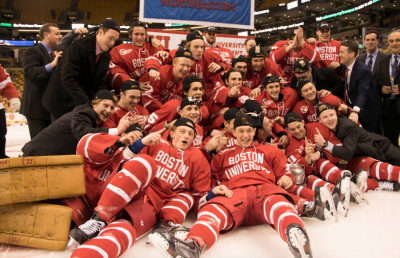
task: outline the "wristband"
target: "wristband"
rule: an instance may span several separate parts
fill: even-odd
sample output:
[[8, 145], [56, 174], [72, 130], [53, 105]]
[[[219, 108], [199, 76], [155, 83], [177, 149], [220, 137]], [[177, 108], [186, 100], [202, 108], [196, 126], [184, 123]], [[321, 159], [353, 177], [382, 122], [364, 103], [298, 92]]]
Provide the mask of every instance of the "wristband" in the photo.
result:
[[217, 195], [213, 193], [213, 189], [216, 187], [213, 187], [209, 192], [206, 197], [207, 202], [208, 201], [212, 199], [217, 196]]

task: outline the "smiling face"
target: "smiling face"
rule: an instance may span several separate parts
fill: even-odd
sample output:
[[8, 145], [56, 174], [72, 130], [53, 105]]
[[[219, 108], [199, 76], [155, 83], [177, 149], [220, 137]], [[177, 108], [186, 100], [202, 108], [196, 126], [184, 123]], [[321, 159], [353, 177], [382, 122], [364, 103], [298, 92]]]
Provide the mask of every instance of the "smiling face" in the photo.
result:
[[255, 40], [248, 40], [245, 46], [246, 53], [248, 54], [251, 47], [256, 46], [256, 44]]
[[272, 82], [274, 83], [269, 83], [269, 84], [265, 86], [265, 90], [272, 100], [277, 101], [279, 99], [280, 87], [280, 83], [278, 82]]
[[133, 45], [137, 47], [143, 47], [145, 41], [146, 35], [146, 30], [144, 27], [138, 26], [139, 27], [134, 27], [132, 28], [132, 32], [130, 36], [131, 36], [132, 41], [132, 45]]
[[170, 132], [170, 136], [172, 140], [172, 143], [173, 147], [183, 150], [187, 150], [191, 147], [196, 135], [193, 129], [187, 126], [178, 126], [180, 127], [173, 128]]
[[229, 75], [229, 77], [225, 82], [228, 88], [230, 89], [235, 86], [237, 86], [239, 89], [242, 85], [242, 77], [241, 73], [237, 72], [231, 72]]
[[330, 36], [330, 29], [326, 28], [319, 30], [317, 30], [316, 34], [317, 34], [320, 41], [324, 43], [325, 43], [329, 42]]
[[251, 64], [253, 72], [260, 72], [263, 67], [265, 59], [266, 58], [260, 57], [256, 57], [258, 58], [252, 58], [251, 60]]
[[204, 52], [205, 47], [205, 43], [203, 40], [199, 39], [195, 39], [190, 42], [190, 49], [189, 49], [192, 53], [193, 58], [196, 60], [200, 60]]
[[259, 133], [263, 134], [261, 138], [266, 139], [264, 138], [271, 137], [272, 135], [272, 124], [269, 118], [265, 116], [263, 120], [262, 126], [259, 130]]
[[224, 121], [224, 130], [229, 133], [232, 134], [233, 134], [234, 126], [234, 120], [236, 119], [232, 119], [228, 121]]
[[62, 36], [61, 37], [60, 31], [58, 27], [50, 26], [49, 28], [50, 32], [44, 32], [44, 38], [43, 40], [48, 46], [50, 48], [53, 50], [57, 49], [57, 47], [59, 43]]
[[374, 53], [376, 50], [378, 46], [378, 42], [377, 35], [375, 33], [372, 33], [365, 35], [364, 44], [368, 53]]
[[250, 146], [251, 146], [256, 130], [257, 129], [249, 126], [240, 126], [236, 128], [235, 128], [233, 132], [233, 133], [237, 140], [238, 144], [242, 147], [246, 148]]
[[304, 121], [300, 122], [292, 122], [287, 125], [288, 132], [289, 131], [292, 135], [292, 136], [298, 139], [304, 139], [306, 135], [306, 130], [304, 125]]
[[109, 29], [105, 32], [105, 34], [103, 29], [99, 29], [99, 30], [96, 36], [96, 39], [99, 46], [102, 51], [109, 51], [111, 47], [115, 44], [119, 37], [119, 32], [116, 31], [112, 29]]
[[308, 83], [302, 87], [301, 92], [301, 96], [304, 97], [305, 100], [310, 103], [311, 102], [315, 100], [317, 91], [316, 88], [313, 83], [310, 82]]
[[113, 101], [111, 100], [102, 100], [97, 104], [93, 105], [93, 108], [96, 113], [96, 117], [98, 121], [104, 122], [110, 117], [114, 110], [115, 106]]
[[179, 58], [174, 58], [173, 65], [173, 69], [174, 77], [180, 79], [181, 79], [187, 75], [190, 71], [192, 65], [192, 61], [188, 58], [184, 57], [177, 57]]
[[345, 46], [340, 46], [339, 55], [341, 65], [342, 64], [346, 66], [351, 65], [355, 58], [355, 53], [353, 52], [349, 53], [349, 48]]
[[400, 32], [394, 32], [390, 34], [388, 38], [389, 46], [389, 48], [393, 54], [398, 55], [400, 52]]
[[328, 109], [330, 110], [323, 111], [318, 118], [319, 118], [319, 121], [325, 126], [331, 130], [335, 129], [337, 124], [337, 119], [338, 119], [336, 111], [332, 109]]
[[123, 92], [120, 93], [121, 98], [120, 99], [119, 103], [122, 107], [130, 110], [134, 109], [139, 102], [140, 102], [141, 96], [141, 91], [136, 89], [132, 89], [134, 90], [127, 90]]
[[197, 123], [199, 119], [200, 114], [200, 110], [199, 106], [195, 105], [187, 105], [181, 110], [179, 110], [179, 114], [182, 118], [186, 118], [190, 119], [195, 123]]
[[204, 91], [202, 83], [198, 82], [194, 82], [192, 83], [191, 83], [189, 91], [186, 94], [186, 92], [184, 93], [188, 96], [186, 97], [197, 97], [195, 98], [199, 101], [201, 101], [203, 94], [204, 96]]
[[245, 75], [247, 71], [247, 67], [249, 65], [245, 62], [237, 62], [233, 68], [235, 68], [241, 71], [242, 71]]

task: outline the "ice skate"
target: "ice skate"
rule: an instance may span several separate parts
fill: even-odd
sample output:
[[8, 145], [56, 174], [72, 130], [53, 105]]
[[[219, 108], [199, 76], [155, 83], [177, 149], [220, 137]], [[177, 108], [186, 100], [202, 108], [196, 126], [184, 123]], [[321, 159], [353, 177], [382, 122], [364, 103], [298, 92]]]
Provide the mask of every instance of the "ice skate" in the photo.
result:
[[400, 190], [400, 184], [396, 182], [388, 181], [378, 180], [379, 186], [379, 188], [377, 189], [391, 191], [396, 191], [396, 192]]
[[351, 174], [349, 172], [345, 172], [343, 177], [339, 179], [335, 185], [335, 188], [333, 189], [332, 194], [336, 209], [337, 210], [339, 214], [344, 215], [342, 216], [347, 217], [350, 200], [351, 191], [350, 190], [350, 178]]
[[369, 204], [369, 202], [360, 188], [356, 186], [356, 184], [352, 181], [351, 180], [350, 185], [351, 201], [356, 203], [358, 204], [362, 203], [366, 203]]
[[312, 258], [312, 254], [309, 237], [308, 236], [305, 230], [299, 225], [295, 223], [289, 224], [286, 230], [286, 236], [288, 245], [291, 252], [295, 258]]
[[365, 170], [361, 169], [359, 169], [353, 176], [351, 179], [352, 182], [361, 190], [363, 189], [366, 182], [368, 178], [368, 174]]
[[336, 222], [338, 221], [337, 214], [334, 201], [332, 195], [328, 189], [324, 187], [317, 186], [315, 190], [315, 195], [314, 202], [309, 202], [309, 205], [304, 205], [304, 212], [307, 216], [316, 218], [323, 221], [328, 220], [328, 219]]

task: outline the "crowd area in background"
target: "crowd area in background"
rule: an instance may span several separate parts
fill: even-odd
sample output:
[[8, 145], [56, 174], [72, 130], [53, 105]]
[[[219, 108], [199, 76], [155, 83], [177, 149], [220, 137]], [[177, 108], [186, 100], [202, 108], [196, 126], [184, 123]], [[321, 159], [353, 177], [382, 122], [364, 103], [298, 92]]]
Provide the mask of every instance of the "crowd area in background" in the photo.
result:
[[[332, 40], [328, 23], [319, 24], [315, 38], [305, 38], [301, 27], [290, 32], [288, 38], [274, 43], [268, 57], [252, 37], [244, 41], [246, 54], [234, 56], [228, 48], [217, 47], [217, 29], [209, 26], [204, 34], [198, 31], [190, 32], [176, 49], [165, 49], [158, 39], [147, 34], [147, 25], [136, 21], [130, 27], [129, 34], [132, 44], [119, 41], [120, 27], [113, 19], [105, 19], [99, 27], [89, 31], [84, 28], [75, 29], [61, 38], [57, 24], [44, 24], [39, 33], [42, 43], [27, 50], [23, 58], [25, 83], [22, 101], [5, 69], [1, 68], [0, 79], [1, 95], [9, 99], [12, 111], [19, 110], [27, 119], [31, 140], [22, 148], [23, 156], [82, 155], [85, 163], [86, 195], [64, 203], [73, 209], [74, 228], [70, 232], [69, 249], [75, 249], [72, 257], [87, 257], [105, 253], [110, 257], [117, 257], [132, 245], [135, 239], [149, 232], [158, 219], [162, 222], [158, 229], [149, 235], [149, 239], [165, 257], [198, 257], [217, 242], [220, 232], [226, 233], [241, 225], [272, 224], [295, 257], [312, 257], [310, 240], [300, 216], [337, 220], [338, 215], [347, 216], [349, 202], [368, 203], [363, 192], [377, 189], [399, 191], [400, 153], [399, 148], [400, 120], [400, 67], [400, 31], [394, 30], [388, 35], [389, 55], [378, 50], [380, 36], [377, 31], [368, 30], [363, 39]], [[190, 230], [180, 225], [190, 210], [198, 214], [197, 221]], [[0, 157], [4, 158], [6, 126], [1, 113]], [[357, 40], [363, 41], [366, 52], [360, 54]]]

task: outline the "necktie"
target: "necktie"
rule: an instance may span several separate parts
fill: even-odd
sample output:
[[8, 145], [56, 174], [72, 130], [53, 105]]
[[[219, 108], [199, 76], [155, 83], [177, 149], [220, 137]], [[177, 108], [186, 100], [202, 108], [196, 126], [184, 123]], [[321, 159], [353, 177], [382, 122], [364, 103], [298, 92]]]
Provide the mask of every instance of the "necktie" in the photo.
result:
[[96, 64], [100, 58], [101, 54], [101, 53], [97, 55], [96, 56]]
[[373, 59], [373, 55], [370, 55], [368, 56], [369, 58], [368, 66], [371, 71], [372, 71]]
[[345, 78], [345, 90], [344, 101], [346, 101], [351, 104], [350, 97], [349, 98], [348, 82], [348, 68], [346, 68], [345, 76], [344, 80]]
[[[396, 77], [396, 74], [398, 66], [398, 55], [394, 55], [393, 58], [394, 60], [392, 64], [391, 65], [391, 79], [393, 79], [393, 81]], [[391, 96], [391, 100], [394, 100], [395, 98], [395, 94], [394, 96], [393, 91], [392, 89]], [[394, 80], [393, 82], [392, 80], [392, 86], [393, 84]]]
[[50, 54], [53, 60], [55, 59], [55, 55], [54, 52], [50, 52], [52, 53]]

